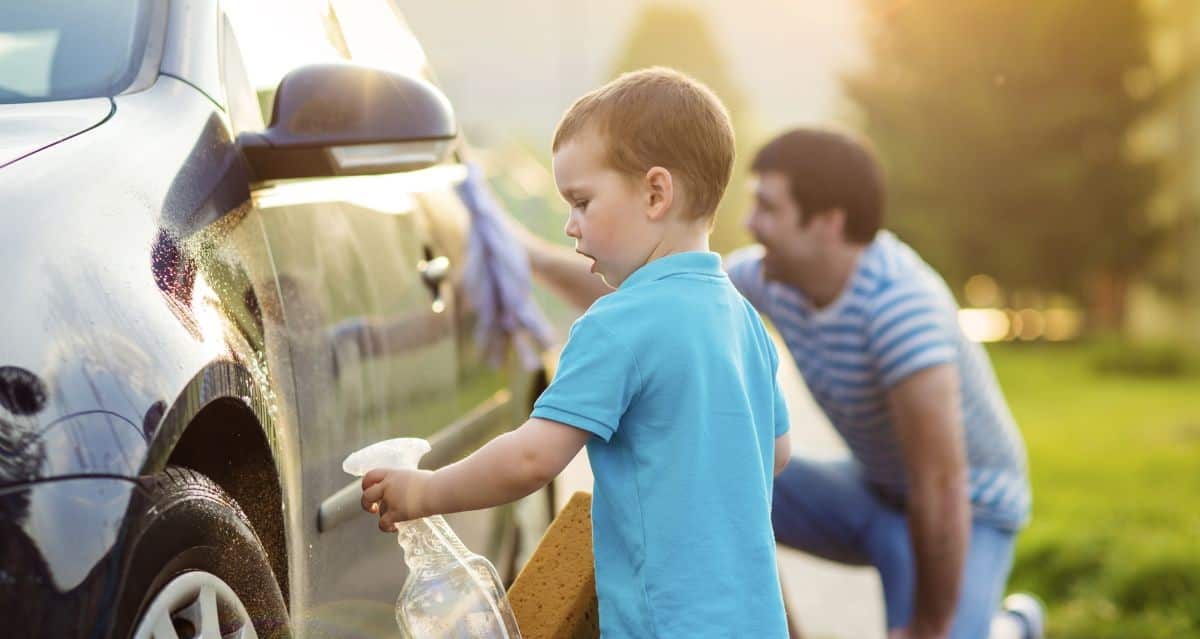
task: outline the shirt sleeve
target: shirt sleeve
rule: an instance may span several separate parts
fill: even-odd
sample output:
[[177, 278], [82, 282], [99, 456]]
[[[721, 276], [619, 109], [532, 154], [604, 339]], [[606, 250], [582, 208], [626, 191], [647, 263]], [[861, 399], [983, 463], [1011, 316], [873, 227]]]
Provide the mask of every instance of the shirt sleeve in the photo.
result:
[[554, 378], [535, 403], [532, 416], [561, 423], [590, 432], [606, 442], [617, 432], [622, 417], [641, 387], [642, 379], [632, 352], [617, 340], [616, 336], [593, 318], [585, 314], [572, 327]]
[[919, 286], [893, 285], [878, 294], [868, 326], [868, 351], [875, 368], [885, 388], [889, 389], [913, 374], [936, 365], [954, 362], [956, 358], [955, 340], [948, 322], [957, 322], [955, 310], [930, 291]]
[[724, 267], [730, 280], [741, 294], [757, 309], [762, 310], [766, 299], [766, 283], [763, 278], [762, 259], [763, 251], [762, 247], [757, 245], [739, 249], [726, 256], [724, 263]]

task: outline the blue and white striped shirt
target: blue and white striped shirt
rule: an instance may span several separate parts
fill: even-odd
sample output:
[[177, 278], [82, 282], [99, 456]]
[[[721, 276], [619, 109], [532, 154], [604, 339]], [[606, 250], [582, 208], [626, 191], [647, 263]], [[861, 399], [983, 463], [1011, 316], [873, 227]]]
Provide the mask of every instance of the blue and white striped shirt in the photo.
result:
[[742, 294], [775, 325], [792, 355], [812, 395], [863, 468], [868, 481], [887, 498], [902, 503], [907, 492], [904, 460], [887, 404], [886, 392], [909, 375], [935, 365], [952, 363], [958, 368], [971, 501], [975, 518], [1006, 529], [1017, 530], [1028, 520], [1031, 501], [1024, 445], [983, 348], [965, 337], [957, 322], [957, 304], [941, 277], [907, 246], [889, 232], [881, 231], [860, 257], [855, 271], [840, 297], [825, 308], [815, 309], [795, 287], [763, 279], [761, 246], [736, 251], [725, 261], [729, 277]]

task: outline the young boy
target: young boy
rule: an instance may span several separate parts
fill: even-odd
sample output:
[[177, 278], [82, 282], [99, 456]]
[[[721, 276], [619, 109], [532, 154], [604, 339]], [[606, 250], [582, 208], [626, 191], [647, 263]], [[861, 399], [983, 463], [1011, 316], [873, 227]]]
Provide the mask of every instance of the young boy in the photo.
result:
[[549, 483], [586, 444], [595, 479], [592, 517], [600, 629], [605, 638], [787, 637], [770, 517], [773, 477], [789, 459], [786, 410], [776, 381], [777, 355], [756, 312], [724, 276], [719, 255], [708, 251], [708, 237], [718, 202], [730, 177], [734, 153], [732, 128], [722, 104], [706, 87], [677, 72], [656, 68], [627, 74], [577, 100], [560, 122], [553, 141], [555, 181], [570, 210], [565, 232], [615, 291], [601, 298], [573, 325], [554, 380], [537, 401], [530, 419], [518, 429], [496, 438], [465, 460], [436, 471], [373, 470], [363, 478], [363, 508], [380, 514], [379, 529], [392, 533], [395, 522], [436, 514], [492, 507], [524, 497]]

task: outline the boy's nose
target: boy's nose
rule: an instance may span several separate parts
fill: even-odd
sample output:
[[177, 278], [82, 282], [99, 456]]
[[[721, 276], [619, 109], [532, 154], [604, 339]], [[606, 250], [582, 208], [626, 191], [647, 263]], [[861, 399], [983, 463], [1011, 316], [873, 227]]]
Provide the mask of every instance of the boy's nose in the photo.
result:
[[569, 214], [564, 229], [564, 233], [569, 237], [576, 239], [580, 238], [578, 225], [575, 221], [574, 216]]

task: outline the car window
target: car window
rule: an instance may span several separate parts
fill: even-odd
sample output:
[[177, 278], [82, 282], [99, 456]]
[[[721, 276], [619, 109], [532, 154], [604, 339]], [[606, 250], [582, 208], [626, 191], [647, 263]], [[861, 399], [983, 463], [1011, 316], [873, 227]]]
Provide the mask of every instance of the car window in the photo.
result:
[[150, 14], [150, 0], [0, 0], [0, 76], [0, 103], [20, 103], [76, 99], [117, 95], [133, 82], [142, 60]]
[[248, 77], [237, 39], [227, 15], [223, 15], [221, 27], [221, 44], [222, 50], [221, 63], [222, 83], [224, 87], [229, 116], [235, 135], [245, 131], [260, 131], [266, 127], [256, 92]]
[[432, 74], [423, 50], [396, 7], [387, 0], [329, 0], [344, 34], [353, 60], [357, 63], [393, 71], [414, 77], [419, 77], [432, 82]]
[[285, 74], [301, 66], [347, 60], [350, 56], [341, 30], [327, 0], [236, 0], [222, 3], [234, 33], [249, 81], [256, 91], [264, 120], [269, 122], [276, 88]]

